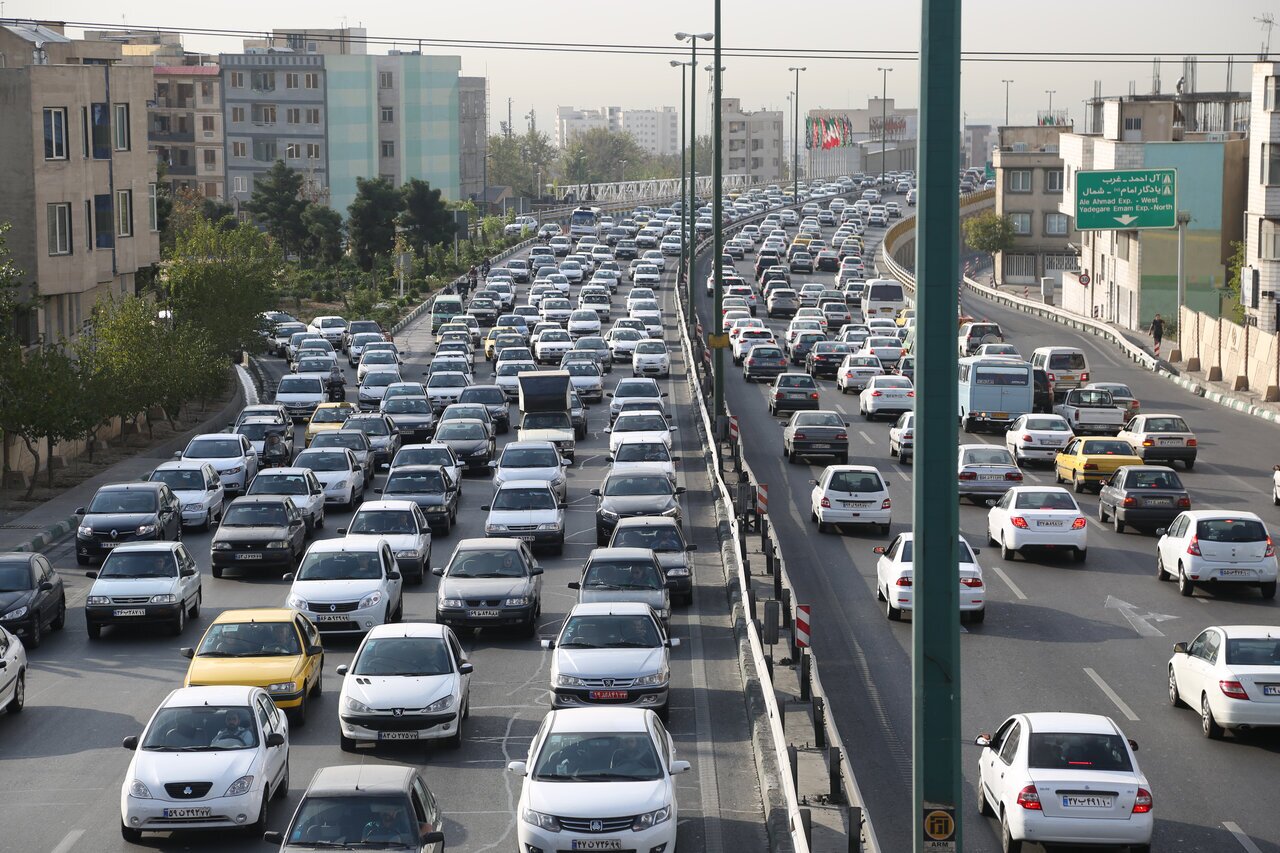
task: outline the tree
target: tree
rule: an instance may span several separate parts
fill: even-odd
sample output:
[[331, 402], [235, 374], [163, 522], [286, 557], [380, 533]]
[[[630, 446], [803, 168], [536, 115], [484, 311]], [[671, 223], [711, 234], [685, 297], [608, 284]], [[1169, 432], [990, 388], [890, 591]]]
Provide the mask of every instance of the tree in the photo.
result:
[[977, 251], [991, 255], [993, 266], [993, 275], [995, 270], [995, 255], [1008, 249], [1012, 246], [1015, 236], [1011, 220], [1005, 216], [1001, 216], [992, 211], [986, 211], [980, 214], [962, 220], [962, 229], [965, 244]]
[[[1245, 244], [1241, 241], [1231, 241], [1230, 246], [1232, 253], [1228, 261], [1221, 305], [1221, 316], [1229, 318], [1239, 323], [1245, 320], [1246, 312], [1241, 300], [1241, 272], [1245, 263]], [[1181, 318], [1177, 317], [1170, 325], [1176, 327]]]
[[303, 211], [302, 220], [307, 233], [303, 246], [303, 259], [310, 259], [313, 265], [323, 264], [328, 265], [336, 264], [342, 256], [343, 249], [344, 227], [341, 215], [327, 206], [318, 204], [311, 204]]
[[113, 393], [103, 402], [102, 419], [116, 418], [136, 420], [140, 414], [161, 401], [161, 390], [153, 375], [158, 361], [170, 357], [170, 353], [156, 349], [157, 339], [155, 329], [158, 321], [155, 306], [146, 299], [132, 296], [120, 300], [100, 303], [94, 310], [91, 331], [77, 342], [81, 360], [86, 365], [86, 376], [112, 389]]
[[357, 191], [355, 199], [348, 207], [348, 229], [350, 242], [360, 267], [366, 271], [372, 270], [375, 257], [390, 252], [395, 234], [395, 222], [403, 206], [403, 200], [399, 191], [386, 179], [356, 178]]
[[[7, 246], [5, 234], [11, 229], [11, 223], [4, 222], [0, 224], [0, 342], [16, 341], [18, 337], [17, 320], [19, 313], [28, 301], [23, 296], [24, 285], [22, 272], [12, 260], [11, 253]], [[31, 288], [34, 296], [34, 284]]]
[[441, 196], [440, 190], [431, 188], [429, 182], [414, 178], [405, 183], [400, 189], [403, 207], [398, 221], [405, 234], [408, 244], [420, 258], [424, 255], [428, 246], [452, 240], [454, 232], [454, 218]]
[[[47, 484], [52, 487], [52, 449], [57, 442], [77, 436], [75, 421], [72, 415], [77, 405], [78, 376], [75, 364], [61, 346], [41, 346], [23, 355], [12, 349], [6, 359], [3, 393], [6, 398], [4, 431], [20, 438], [35, 461], [34, 471], [39, 471], [41, 456], [38, 443], [43, 439], [47, 449], [46, 458]], [[27, 497], [32, 494], [37, 479], [33, 476], [28, 486]]]
[[255, 179], [252, 196], [245, 206], [259, 224], [279, 243], [286, 253], [299, 252], [306, 235], [306, 230], [302, 217], [303, 212], [310, 203], [301, 196], [305, 177], [299, 172], [290, 168], [281, 160], [277, 160], [267, 172]]

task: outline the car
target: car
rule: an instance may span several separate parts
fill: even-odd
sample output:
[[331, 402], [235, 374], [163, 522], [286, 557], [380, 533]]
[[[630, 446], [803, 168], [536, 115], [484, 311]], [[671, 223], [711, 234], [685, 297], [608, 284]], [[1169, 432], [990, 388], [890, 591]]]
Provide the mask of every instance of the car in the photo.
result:
[[[401, 445], [401, 433], [391, 415], [373, 412], [359, 414], [351, 416], [344, 425], [342, 431], [359, 431], [366, 435], [370, 444], [370, 453], [374, 467], [389, 463]], [[430, 410], [426, 414], [430, 416]]]
[[277, 403], [283, 406], [294, 421], [309, 419], [319, 405], [328, 399], [325, 382], [317, 377], [305, 377], [293, 375], [285, 375], [278, 382], [274, 398]]
[[1136, 746], [1108, 716], [1081, 713], [1039, 712], [1012, 715], [992, 734], [982, 733], [973, 740], [982, 750], [978, 760], [977, 804], [981, 814], [999, 819], [1003, 849], [1012, 851], [1021, 850], [1024, 842], [1093, 846], [1112, 845], [1149, 852], [1153, 830], [1151, 786], [1137, 764]]
[[322, 540], [312, 543], [296, 572], [286, 573], [283, 578], [291, 582], [285, 605], [303, 613], [324, 633], [352, 635], [363, 634], [376, 625], [398, 621], [403, 613], [403, 582], [390, 543], [385, 537], [372, 536]]
[[801, 306], [799, 297], [794, 290], [784, 287], [778, 287], [766, 292], [766, 315], [770, 318], [782, 316], [790, 317], [794, 316]]
[[145, 478], [150, 482], [159, 482], [168, 485], [181, 504], [181, 518], [184, 526], [210, 529], [218, 523], [222, 515], [225, 501], [225, 491], [216, 470], [209, 462], [173, 460], [162, 463]]
[[510, 481], [539, 481], [548, 484], [556, 494], [559, 502], [563, 503], [568, 501], [567, 469], [570, 462], [561, 456], [555, 445], [549, 441], [514, 441], [504, 445], [497, 459], [489, 465], [494, 469], [493, 482], [495, 489]]
[[372, 483], [376, 469], [373, 447], [370, 436], [360, 429], [344, 429], [324, 432], [315, 438], [309, 450], [340, 449], [348, 449], [353, 453], [362, 470], [366, 489]]
[[609, 437], [609, 451], [612, 455], [624, 440], [638, 440], [663, 442], [670, 450], [672, 434], [679, 427], [670, 423], [662, 412], [657, 409], [644, 408], [633, 411], [623, 411], [611, 426], [604, 428]]
[[621, 411], [623, 402], [632, 399], [640, 399], [652, 403], [654, 408], [665, 413], [666, 409], [662, 400], [668, 396], [667, 392], [662, 391], [656, 380], [648, 377], [621, 378], [612, 392], [608, 392], [606, 396], [610, 398], [610, 422], [614, 420]]
[[188, 618], [198, 618], [202, 596], [201, 577], [194, 559], [181, 542], [128, 542], [110, 551], [99, 570], [86, 573], [94, 581], [85, 600], [85, 618], [89, 640], [99, 640], [103, 626], [165, 624], [175, 636], [185, 631]]
[[836, 371], [836, 386], [842, 394], [847, 394], [853, 391], [862, 392], [872, 378], [886, 374], [882, 363], [875, 355], [861, 355], [854, 353], [846, 354]]
[[383, 539], [391, 546], [398, 570], [405, 579], [417, 585], [422, 584], [431, 559], [432, 537], [428, 519], [414, 500], [387, 498], [382, 500], [365, 502], [357, 511], [346, 528], [339, 528], [338, 533], [347, 542], [366, 540]]
[[766, 328], [743, 328], [738, 331], [736, 336], [731, 338], [731, 350], [733, 363], [737, 365], [743, 365], [746, 358], [755, 346], [767, 344], [776, 344], [776, 340], [772, 331]]
[[541, 611], [542, 568], [533, 555], [529, 543], [513, 538], [465, 538], [457, 544], [447, 566], [433, 567], [432, 573], [441, 578], [436, 596], [436, 622], [457, 629], [516, 627], [524, 636], [535, 636]]
[[474, 669], [454, 632], [448, 626], [419, 622], [377, 625], [367, 633], [357, 649], [352, 663], [339, 665], [336, 671], [343, 678], [339, 701], [340, 746], [343, 751], [353, 751], [362, 743], [372, 744], [392, 742], [438, 740], [455, 749], [463, 745], [464, 721], [469, 714], [470, 681]]
[[246, 496], [280, 495], [288, 497], [303, 516], [308, 533], [324, 526], [324, 486], [311, 470], [299, 467], [271, 468], [259, 474], [251, 484]]
[[559, 498], [551, 484], [544, 480], [506, 480], [498, 486], [490, 503], [480, 508], [489, 514], [484, 526], [485, 536], [513, 538], [529, 543], [531, 547], [548, 546], [557, 554], [563, 553], [565, 533], [565, 502]]
[[914, 454], [914, 412], [909, 411], [901, 414], [889, 431], [889, 448], [890, 456], [896, 456], [905, 464], [913, 462]]
[[357, 367], [356, 379], [358, 383], [362, 383], [370, 372], [379, 369], [396, 368], [401, 363], [402, 359], [395, 351], [383, 348], [375, 349], [371, 346], [366, 346]]
[[350, 510], [363, 500], [367, 488], [364, 467], [351, 450], [345, 447], [310, 448], [299, 454], [295, 461], [295, 467], [310, 469], [323, 487], [326, 504], [337, 504], [342, 508]]
[[841, 525], [875, 525], [881, 533], [887, 533], [892, 523], [892, 502], [888, 492], [888, 483], [876, 468], [869, 466], [841, 464], [828, 466], [818, 478], [809, 481], [813, 486], [810, 496], [811, 519], [817, 523], [818, 533], [826, 533]]
[[648, 436], [643, 433], [637, 436], [629, 434], [621, 435], [608, 456], [611, 472], [656, 472], [665, 473], [674, 484], [676, 478], [674, 457], [667, 441], [663, 436]]
[[177, 688], [165, 696], [139, 735], [125, 736], [121, 746], [133, 752], [120, 792], [121, 835], [126, 842], [140, 843], [143, 832], [171, 832], [175, 830], [239, 830], [259, 835], [267, 829], [270, 801], [286, 796], [289, 785], [289, 724], [262, 687], [235, 685]]
[[1275, 599], [1277, 579], [1277, 561], [1275, 547], [1264, 523], [1256, 514], [1249, 512], [1234, 513], [1208, 510], [1188, 510], [1179, 514], [1168, 527], [1157, 529], [1157, 576], [1160, 581], [1176, 579], [1181, 595], [1192, 596], [1197, 586], [1216, 590], [1226, 586], [1243, 585], [1257, 586], [1263, 599]]
[[568, 362], [563, 365], [563, 369], [570, 374], [571, 385], [583, 400], [593, 402], [602, 402], [604, 398], [604, 389], [602, 371], [593, 358]]
[[465, 372], [451, 371], [431, 372], [426, 385], [427, 394], [434, 413], [438, 413], [442, 411], [449, 405], [458, 401], [463, 390], [473, 383], [470, 378]]
[[641, 548], [653, 551], [665, 575], [672, 602], [682, 602], [686, 605], [692, 604], [693, 596], [692, 564], [689, 554], [698, 549], [696, 544], [687, 542], [680, 525], [675, 519], [664, 517], [640, 517], [623, 518], [617, 523], [607, 548]]
[[313, 776], [285, 832], [265, 832], [261, 838], [286, 853], [297, 853], [322, 847], [341, 849], [401, 849], [424, 853], [444, 853], [445, 835], [440, 829], [445, 823], [445, 819], [421, 772], [417, 768], [394, 765], [363, 763], [320, 768]]
[[[40, 646], [47, 631], [60, 631], [66, 623], [66, 599], [64, 581], [42, 553], [0, 553], [0, 627], [6, 631], [8, 636], [20, 638], [20, 644], [32, 650]], [[0, 681], [8, 682], [12, 680], [12, 674], [0, 672]], [[4, 689], [0, 687], [0, 705], [3, 704]]]
[[483, 421], [471, 418], [444, 421], [440, 424], [436, 431], [434, 443], [443, 444], [449, 447], [465, 470], [474, 470], [486, 468], [495, 455], [496, 441], [488, 425]]
[[282, 569], [291, 572], [305, 552], [307, 527], [304, 517], [290, 497], [281, 495], [254, 495], [235, 499], [227, 508], [223, 522], [213, 536], [211, 544], [211, 571], [214, 578], [222, 578], [227, 568], [242, 570], [270, 568], [277, 573]]
[[364, 377], [359, 386], [357, 393], [357, 404], [359, 409], [364, 412], [376, 412], [380, 405], [388, 387], [403, 380], [398, 368], [377, 368], [369, 371]]
[[237, 433], [210, 433], [194, 436], [183, 451], [174, 453], [174, 458], [186, 461], [208, 462], [215, 468], [226, 494], [239, 494], [244, 492], [259, 468], [259, 458], [247, 436]]
[[1033, 461], [1042, 462], [1052, 462], [1074, 435], [1068, 420], [1058, 414], [1023, 414], [1014, 419], [1005, 435], [1005, 447], [1019, 465]]
[[635, 375], [654, 376], [661, 378], [666, 378], [670, 376], [670, 356], [665, 342], [658, 340], [638, 341], [632, 353], [632, 370]]
[[814, 273], [814, 260], [812, 255], [806, 251], [797, 251], [790, 257], [788, 268], [791, 273], [797, 273], [802, 272], [810, 274]]
[[182, 505], [175, 493], [164, 483], [143, 482], [104, 485], [97, 490], [88, 506], [77, 508], [74, 513], [81, 516], [76, 533], [76, 555], [78, 564], [87, 565], [110, 554], [114, 548], [126, 542], [153, 540], [176, 540], [182, 537]]
[[1141, 404], [1127, 384], [1115, 382], [1091, 382], [1083, 387], [1087, 389], [1105, 390], [1110, 393], [1115, 405], [1124, 415], [1126, 423], [1141, 413]]
[[1136, 414], [1116, 436], [1129, 444], [1144, 463], [1154, 461], [1181, 461], [1188, 470], [1194, 467], [1198, 449], [1198, 439], [1182, 417], [1174, 414]]
[[358, 411], [355, 404], [347, 402], [323, 402], [316, 406], [309, 420], [304, 433], [304, 444], [309, 447], [316, 436], [322, 432], [341, 429], [347, 418]]
[[[902, 532], [887, 546], [876, 546], [872, 551], [879, 555], [876, 568], [876, 599], [885, 602], [887, 618], [891, 621], [900, 621], [903, 613], [912, 610], [914, 586], [913, 559], [913, 532]], [[964, 537], [959, 536], [959, 593], [957, 597], [961, 622], [982, 623], [985, 618], [985, 587], [982, 568], [975, 557], [981, 550], [971, 548]]]
[[1077, 502], [1067, 490], [1060, 487], [1016, 486], [1008, 490], [989, 510], [987, 525], [988, 544], [1000, 546], [1002, 560], [1009, 561], [1031, 549], [1043, 549], [1053, 551], [1070, 551], [1076, 562], [1084, 562], [1087, 552], [1087, 520]]
[[913, 384], [911, 380], [899, 375], [870, 376], [859, 396], [859, 412], [865, 420], [873, 420], [883, 415], [896, 416], [913, 409], [915, 393]]
[[321, 337], [330, 343], [341, 343], [347, 331], [348, 322], [340, 316], [328, 315], [315, 317], [308, 326], [308, 332]]
[[1134, 454], [1130, 445], [1121, 439], [1096, 436], [1078, 436], [1069, 440], [1066, 446], [1056, 455], [1053, 463], [1055, 483], [1071, 482], [1077, 494], [1089, 489], [1101, 491], [1103, 481], [1122, 466], [1143, 464], [1142, 459]]
[[960, 328], [958, 335], [958, 350], [960, 358], [974, 355], [980, 346], [1000, 344], [1004, 342], [1004, 334], [998, 323], [988, 322], [966, 322]]
[[986, 343], [978, 345], [972, 354], [982, 357], [992, 356], [1013, 358], [1023, 362], [1022, 356], [1014, 345], [1006, 343]]
[[[838, 377], [841, 364], [850, 351], [849, 345], [841, 342], [828, 341], [824, 337], [820, 337], [810, 345], [804, 359], [805, 371], [816, 378], [827, 377]], [[806, 336], [802, 336], [792, 350], [793, 354], [798, 355], [802, 352], [801, 344]]]
[[848, 425], [839, 412], [828, 410], [797, 411], [783, 427], [783, 454], [791, 464], [795, 464], [803, 457], [830, 456], [840, 463], [847, 463], [849, 454], [848, 441]]
[[1152, 465], [1135, 465], [1118, 467], [1103, 483], [1099, 495], [1098, 520], [1104, 524], [1110, 521], [1117, 533], [1123, 533], [1128, 526], [1149, 529], [1168, 527], [1179, 513], [1192, 508], [1191, 499], [1183, 483], [1171, 467]]
[[742, 360], [744, 381], [750, 382], [762, 378], [772, 377], [776, 378], [787, 371], [789, 363], [781, 348], [770, 340], [754, 345]]
[[1023, 475], [1008, 450], [1002, 447], [979, 443], [975, 444], [960, 444], [957, 450], [957, 467], [958, 493], [961, 499], [968, 498], [977, 504], [988, 498], [1003, 496], [1006, 491], [1022, 483]]
[[1200, 713], [1202, 735], [1212, 739], [1222, 738], [1226, 730], [1253, 730], [1280, 726], [1280, 703], [1271, 697], [1280, 696], [1280, 635], [1274, 627], [1261, 625], [1216, 625], [1205, 628], [1193, 641], [1176, 643], [1168, 667], [1168, 699], [1174, 707], [1187, 706]]
[[619, 519], [637, 516], [665, 516], [681, 521], [680, 495], [684, 494], [686, 488], [674, 485], [664, 473], [623, 473], [609, 473], [599, 487], [589, 493], [597, 498], [596, 517], [596, 541], [599, 546], [606, 545]]

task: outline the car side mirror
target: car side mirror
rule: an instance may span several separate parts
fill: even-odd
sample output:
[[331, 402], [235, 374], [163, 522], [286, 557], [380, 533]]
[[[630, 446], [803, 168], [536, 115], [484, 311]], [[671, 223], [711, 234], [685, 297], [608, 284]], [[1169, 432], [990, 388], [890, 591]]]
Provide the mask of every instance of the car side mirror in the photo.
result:
[[1156, 536], [1165, 536], [1168, 532], [1168, 528], [1157, 528], [1155, 532]]
[[688, 544], [685, 548], [685, 552], [693, 552], [698, 550], [698, 544]]
[[524, 776], [527, 774], [527, 766], [525, 762], [521, 761], [513, 761], [508, 763], [507, 770], [515, 775]]
[[580, 582], [576, 581], [572, 581], [567, 584], [567, 588], [576, 590], [580, 590], [581, 586]]
[[122, 747], [133, 752], [137, 749], [139, 741], [138, 735], [124, 737], [121, 743]]
[[51, 591], [54, 587], [53, 583], [48, 581], [44, 581], [39, 584], [39, 591]]
[[1127, 741], [1131, 749], [1135, 752], [1139, 750], [1139, 745], [1135, 740], [1131, 738], [1127, 738]]
[[539, 565], [535, 565], [530, 568], [529, 572], [530, 576], [536, 576], [544, 574], [544, 569]]
[[343, 675], [344, 676], [348, 673], [350, 668], [348, 664], [340, 664], [335, 668], [335, 672], [339, 675]]
[[180, 571], [180, 577], [191, 577], [197, 575], [196, 569], [192, 568], [185, 568]]
[[671, 638], [667, 640], [666, 645], [670, 648], [678, 648], [681, 644], [681, 640], [678, 638]]
[[189, 659], [193, 659], [195, 652], [194, 648], [190, 647], [184, 647], [180, 649], [180, 654], [184, 657]]
[[281, 845], [283, 842], [283, 833], [276, 831], [268, 831], [263, 833], [262, 837], [264, 842], [273, 845]]
[[293, 572], [289, 572], [282, 575], [282, 580], [289, 581], [293, 581], [295, 576]]
[[880, 554], [882, 555], [886, 553], [886, 548], [883, 546], [875, 546], [873, 549], [873, 553]]
[[990, 498], [984, 501], [985, 505], [989, 507], [994, 507], [1000, 501], [994, 498]]
[[670, 772], [671, 775], [678, 775], [687, 772], [691, 769], [691, 763], [684, 760], [676, 760], [671, 763]]
[[1186, 642], [1176, 642], [1173, 647], [1173, 654], [1182, 654], [1184, 655], [1188, 653], [1188, 647]]
[[87, 578], [94, 579], [98, 577], [98, 571], [89, 571], [85, 573]]
[[432, 567], [431, 572], [432, 575], [442, 577], [444, 574], [444, 567]]
[[686, 494], [686, 487], [682, 486], [678, 486], [675, 490], [675, 494], [677, 495]]
[[422, 838], [423, 845], [443, 844], [445, 840], [444, 832], [439, 831], [434, 831], [425, 834]]
[[482, 505], [480, 508], [481, 510], [486, 512], [490, 511], [491, 507], [491, 505]]
[[401, 580], [401, 574], [397, 571], [392, 571], [388, 573], [388, 579], [393, 580]]
[[265, 743], [268, 748], [272, 748], [282, 746], [285, 744], [285, 738], [283, 734], [279, 732], [271, 732], [267, 737]]
[[77, 508], [74, 512], [74, 514], [84, 516], [87, 511], [86, 507], [81, 506]]
[[991, 735], [987, 733], [983, 733], [976, 736], [973, 741], [973, 744], [981, 747], [988, 748], [991, 746]]
[[594, 489], [590, 490], [590, 494], [598, 497], [602, 494], [599, 488]]

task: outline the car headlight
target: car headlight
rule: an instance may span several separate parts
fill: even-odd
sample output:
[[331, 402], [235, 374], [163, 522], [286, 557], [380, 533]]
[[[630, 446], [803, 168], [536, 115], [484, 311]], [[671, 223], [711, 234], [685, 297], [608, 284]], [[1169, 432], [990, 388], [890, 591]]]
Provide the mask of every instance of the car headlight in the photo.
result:
[[156, 524], [142, 524], [137, 527], [135, 531], [137, 535], [142, 536], [149, 535], [155, 532], [156, 528]]
[[28, 613], [28, 606], [22, 606], [4, 614], [0, 619], [9, 620], [13, 620], [20, 619]]
[[348, 484], [348, 480], [339, 480], [332, 484], [327, 487], [328, 489], [333, 490], [339, 490], [347, 488]]
[[633, 681], [633, 685], [638, 686], [656, 686], [666, 684], [669, 679], [669, 675], [667, 671], [659, 671], [659, 672], [637, 678]]
[[438, 700], [425, 707], [423, 711], [427, 713], [431, 713], [443, 711], [449, 708], [452, 704], [454, 700], [454, 696], [450, 695]]
[[295, 594], [290, 594], [287, 598], [286, 603], [289, 607], [300, 610], [309, 610], [308, 602], [306, 600]]
[[106, 596], [88, 596], [85, 603], [90, 606], [103, 606], [111, 604], [110, 598]]
[[507, 525], [499, 524], [492, 524], [486, 523], [485, 527], [485, 531], [487, 534], [492, 533], [506, 532], [508, 528]]
[[607, 520], [617, 520], [619, 515], [615, 512], [602, 507], [598, 509], [599, 516]]
[[515, 596], [504, 599], [504, 606], [511, 607], [520, 607], [527, 606], [530, 602], [530, 596]]
[[253, 775], [245, 775], [234, 781], [227, 789], [224, 796], [239, 796], [249, 792], [252, 788], [254, 777]]
[[382, 601], [383, 595], [382, 591], [373, 591], [365, 596], [359, 601], [358, 608], [363, 609], [373, 607]]
[[566, 482], [566, 478], [560, 475], [556, 475], [551, 481], [551, 486], [563, 486]]
[[228, 550], [232, 549], [232, 544], [225, 541], [214, 541], [211, 546], [211, 550]]
[[129, 795], [135, 798], [142, 799], [151, 799], [152, 795], [146, 785], [141, 780], [135, 779], [131, 781], [129, 788]]
[[459, 609], [465, 607], [463, 599], [453, 598], [445, 598], [439, 600], [438, 606], [441, 608]]
[[204, 503], [190, 503], [183, 505], [183, 511], [198, 511], [204, 508]]
[[416, 551], [408, 550], [394, 552], [397, 559], [415, 559], [418, 555]]
[[541, 531], [552, 531], [559, 530], [561, 526], [559, 523], [543, 523], [538, 525], [537, 529]]
[[295, 691], [296, 686], [294, 682], [290, 681], [269, 684], [267, 688], [269, 693], [287, 693]]
[[269, 541], [266, 547], [270, 549], [281, 549], [288, 548], [290, 544], [287, 540]]
[[678, 505], [676, 505], [662, 511], [661, 515], [667, 517], [677, 517], [680, 513], [680, 509]]
[[364, 714], [373, 712], [370, 707], [352, 697], [347, 697], [344, 701], [344, 705], [347, 710], [356, 713]]
[[81, 525], [77, 527], [77, 535], [87, 537], [92, 535], [93, 531], [91, 527], [86, 525]]
[[173, 594], [158, 594], [151, 596], [149, 603], [154, 604], [171, 604], [176, 603], [177, 597]]
[[667, 577], [686, 577], [691, 573], [687, 567], [673, 567], [666, 571]]
[[571, 675], [557, 674], [556, 681], [557, 686], [568, 687], [582, 687], [587, 686], [583, 679]]
[[235, 466], [221, 473], [225, 475], [232, 475], [241, 473], [244, 469], [243, 466]]
[[552, 815], [546, 814], [526, 808], [522, 810], [521, 817], [525, 822], [550, 832], [559, 832], [561, 828], [558, 818]]

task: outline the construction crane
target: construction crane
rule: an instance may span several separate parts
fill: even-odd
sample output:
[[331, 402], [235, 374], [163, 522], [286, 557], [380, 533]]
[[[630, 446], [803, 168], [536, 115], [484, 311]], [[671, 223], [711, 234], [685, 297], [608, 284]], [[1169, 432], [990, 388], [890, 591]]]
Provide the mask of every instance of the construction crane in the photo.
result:
[[1254, 21], [1260, 23], [1266, 34], [1261, 53], [1258, 58], [1263, 61], [1269, 57], [1269, 52], [1271, 33], [1272, 29], [1275, 24], [1275, 19], [1272, 13], [1268, 12], [1253, 18]]

